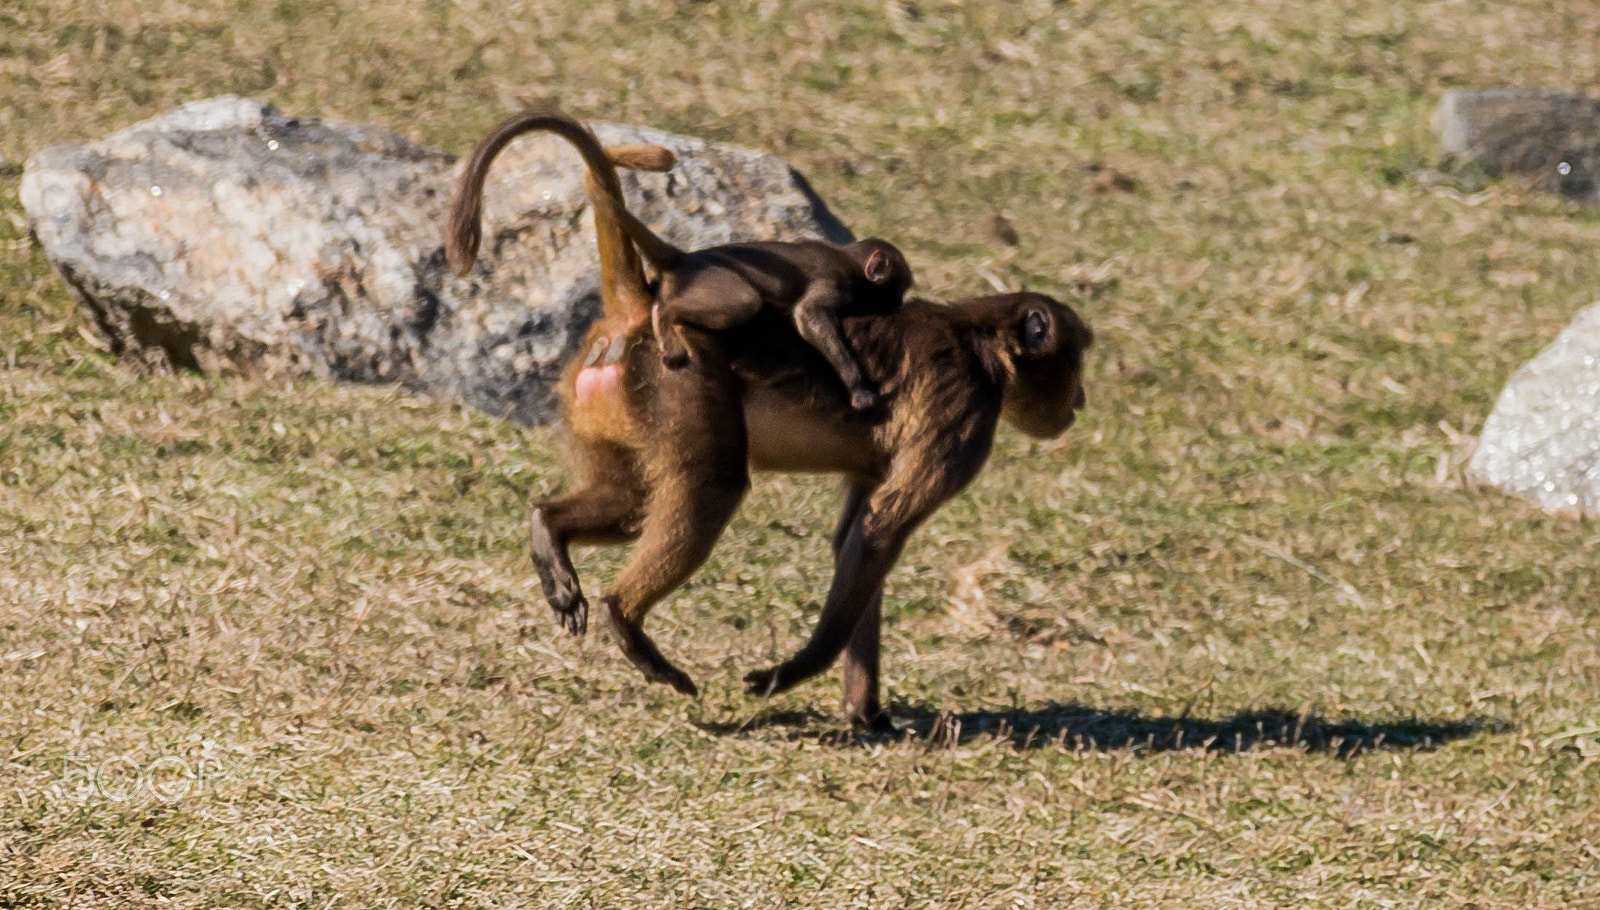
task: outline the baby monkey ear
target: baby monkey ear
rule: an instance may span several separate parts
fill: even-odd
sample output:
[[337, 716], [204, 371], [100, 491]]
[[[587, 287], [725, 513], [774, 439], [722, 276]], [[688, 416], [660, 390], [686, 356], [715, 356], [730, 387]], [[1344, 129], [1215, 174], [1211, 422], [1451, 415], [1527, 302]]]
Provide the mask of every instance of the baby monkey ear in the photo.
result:
[[1024, 310], [1019, 325], [1019, 340], [1021, 348], [1025, 353], [1036, 354], [1045, 351], [1051, 344], [1054, 332], [1053, 320], [1050, 313], [1042, 307], [1030, 306]]
[[886, 253], [881, 249], [874, 249], [869, 255], [864, 263], [863, 270], [866, 278], [876, 284], [881, 284], [890, 280], [893, 275], [893, 267]]

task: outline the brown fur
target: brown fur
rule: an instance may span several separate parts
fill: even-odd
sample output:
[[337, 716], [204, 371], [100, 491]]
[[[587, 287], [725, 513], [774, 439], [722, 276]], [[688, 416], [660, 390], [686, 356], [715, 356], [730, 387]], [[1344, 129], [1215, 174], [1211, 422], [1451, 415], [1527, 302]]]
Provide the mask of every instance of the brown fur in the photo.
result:
[[[527, 132], [544, 131], [556, 133], [574, 145], [587, 162], [586, 184], [603, 189], [609, 198], [621, 198], [621, 186], [613, 164], [637, 170], [666, 171], [677, 163], [673, 151], [653, 144], [631, 144], [604, 148], [586, 127], [560, 112], [535, 110], [519, 113], [502, 122], [479, 143], [461, 173], [449, 209], [445, 247], [447, 260], [457, 275], [465, 275], [475, 262], [481, 241], [482, 197], [489, 166], [511, 141]], [[602, 315], [586, 334], [583, 350], [605, 349], [648, 319], [654, 300], [646, 285], [638, 256], [619, 225], [598, 219], [596, 223], [602, 275]], [[604, 396], [581, 408], [574, 406], [575, 380], [583, 365], [581, 357], [573, 360], [564, 370], [557, 390], [576, 436], [599, 443], [624, 444], [638, 437], [639, 430], [619, 396]]]
[[[635, 169], [665, 171], [676, 163], [675, 155], [664, 147], [641, 144], [604, 149], [586, 127], [558, 112], [526, 111], [507, 119], [480, 142], [462, 172], [450, 205], [445, 246], [448, 262], [457, 275], [465, 275], [475, 262], [481, 240], [483, 186], [491, 162], [514, 138], [532, 131], [552, 131], [576, 145], [588, 165], [588, 180], [597, 182], [609, 198], [621, 199], [621, 187], [613, 164]], [[598, 225], [603, 272], [609, 282], [602, 287], [603, 319], [636, 322], [648, 317], [653, 296], [646, 290], [638, 257], [618, 224]]]
[[[565, 629], [580, 635], [587, 627], [587, 604], [567, 552], [570, 544], [635, 542], [627, 561], [601, 598], [602, 609], [624, 653], [646, 676], [693, 695], [694, 682], [660, 653], [641, 626], [648, 611], [700, 567], [748, 488], [748, 470], [827, 471], [846, 476], [846, 504], [834, 537], [836, 572], [817, 627], [807, 644], [786, 662], [745, 677], [752, 694], [778, 693], [822, 671], [844, 654], [845, 711], [854, 721], [876, 726], [887, 722], [878, 699], [878, 629], [882, 583], [912, 529], [969, 482], [986, 460], [998, 420], [1005, 418], [1033, 436], [1051, 437], [1067, 430], [1084, 402], [1080, 363], [1092, 333], [1070, 308], [1043, 295], [1023, 293], [975, 299], [952, 307], [912, 299], [896, 311], [852, 317], [843, 329], [866, 372], [880, 384], [882, 407], [864, 412], [840, 406], [833, 369], [783, 315], [766, 308], [745, 323], [708, 335], [701, 354], [687, 370], [664, 370], [653, 332], [637, 318], [646, 283], [622, 228], [596, 208], [603, 287], [625, 295], [615, 314], [624, 339], [614, 363], [610, 345], [591, 345], [562, 381], [580, 474], [576, 492], [534, 503], [530, 517], [530, 549], [547, 598]], [[616, 186], [611, 165], [587, 131], [559, 115], [541, 114], [508, 120], [479, 150], [518, 122], [546, 124], [580, 147], [599, 187]], [[476, 234], [477, 194], [491, 155], [474, 155], [452, 209], [452, 239]], [[610, 366], [622, 377], [612, 393], [581, 396], [573, 389], [580, 375], [593, 377]]]
[[596, 217], [619, 223], [660, 278], [654, 328], [665, 363], [676, 370], [687, 366], [691, 358], [682, 336], [685, 326], [717, 332], [747, 323], [766, 307], [790, 316], [798, 333], [820, 351], [844, 384], [854, 409], [871, 408], [877, 401], [841, 331], [840, 315], [896, 310], [915, 280], [902, 252], [885, 240], [870, 239], [839, 246], [820, 241], [735, 243], [686, 252], [657, 236], [601, 185], [590, 180], [587, 187], [596, 207]]

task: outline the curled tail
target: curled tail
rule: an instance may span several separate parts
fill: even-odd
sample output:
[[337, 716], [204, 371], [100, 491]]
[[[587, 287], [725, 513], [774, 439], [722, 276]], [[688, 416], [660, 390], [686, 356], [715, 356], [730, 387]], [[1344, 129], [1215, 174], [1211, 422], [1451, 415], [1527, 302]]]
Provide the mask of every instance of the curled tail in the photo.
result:
[[457, 275], [465, 274], [475, 262], [481, 241], [482, 198], [487, 171], [494, 158], [516, 137], [532, 131], [552, 132], [564, 138], [578, 150], [587, 165], [586, 185], [592, 202], [599, 198], [611, 204], [595, 203], [595, 225], [601, 263], [601, 292], [605, 316], [637, 321], [648, 317], [652, 299], [647, 289], [640, 260], [630, 241], [631, 235], [617, 213], [631, 217], [619, 201], [623, 195], [614, 165], [644, 170], [668, 170], [676, 161], [671, 151], [659, 146], [643, 145], [618, 146], [608, 152], [585, 126], [561, 112], [549, 110], [523, 112], [504, 121], [480, 142], [460, 176], [450, 205], [445, 241], [446, 259]]

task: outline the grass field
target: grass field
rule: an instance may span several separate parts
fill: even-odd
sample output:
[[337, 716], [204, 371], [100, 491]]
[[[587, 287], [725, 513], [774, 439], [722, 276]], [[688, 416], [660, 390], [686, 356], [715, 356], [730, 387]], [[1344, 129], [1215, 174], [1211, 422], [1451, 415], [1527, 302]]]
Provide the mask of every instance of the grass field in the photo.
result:
[[[1427, 124], [1443, 90], [1504, 84], [1589, 89], [1600, 83], [1600, 2], [1145, 2], [529, 2], [8, 0], [0, 25], [0, 907], [457, 907], [1600, 907], [1600, 526], [1556, 518], [1462, 480], [1465, 453], [1505, 378], [1600, 293], [1600, 212], [1444, 166]], [[388, 390], [130, 373], [99, 350], [27, 229], [14, 194], [23, 159], [48, 142], [88, 140], [182, 102], [232, 91], [298, 114], [377, 122], [458, 153], [521, 102], [555, 96], [577, 114], [666, 128], [788, 155], [851, 227], [901, 243], [928, 292], [945, 298], [1022, 285], [1068, 299], [1097, 329], [1085, 419], [1060, 442], [1036, 443], [1006, 431], [982, 480], [920, 531], [890, 582], [885, 635], [887, 690], [906, 735], [862, 740], [836, 721], [837, 680], [818, 681], [763, 705], [740, 694], [739, 676], [797, 647], [818, 612], [837, 491], [828, 478], [763, 478], [706, 570], [654, 615], [652, 630], [704, 686], [698, 702], [643, 683], [603, 634], [578, 643], [557, 632], [522, 551], [524, 502], [564, 481], [557, 437]], [[617, 553], [587, 551], [579, 566], [592, 589], [610, 576]], [[1017, 225], [1019, 246], [994, 245], [978, 225], [998, 212]]]

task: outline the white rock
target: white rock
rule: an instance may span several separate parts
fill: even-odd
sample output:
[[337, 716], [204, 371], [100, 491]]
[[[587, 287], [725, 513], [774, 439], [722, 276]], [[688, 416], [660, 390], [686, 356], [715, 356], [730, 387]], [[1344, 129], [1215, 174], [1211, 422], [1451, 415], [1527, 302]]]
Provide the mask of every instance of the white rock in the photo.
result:
[[1514, 374], [1501, 394], [1483, 429], [1467, 469], [1475, 479], [1535, 501], [1548, 511], [1600, 516], [1600, 306], [1599, 302], [1580, 311], [1565, 331], [1548, 347]]

